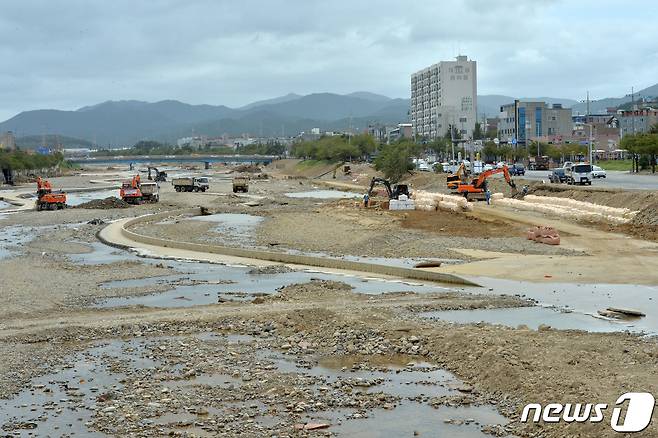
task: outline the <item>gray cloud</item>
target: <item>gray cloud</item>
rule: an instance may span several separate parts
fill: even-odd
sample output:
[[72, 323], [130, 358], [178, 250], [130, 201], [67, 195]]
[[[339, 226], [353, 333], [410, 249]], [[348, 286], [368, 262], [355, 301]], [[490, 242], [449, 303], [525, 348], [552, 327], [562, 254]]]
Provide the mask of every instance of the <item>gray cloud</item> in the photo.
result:
[[313, 0], [234, 0], [153, 0], [146, 2], [69, 0], [58, 2], [39, 0], [4, 0], [0, 17], [0, 120], [23, 110], [39, 108], [72, 109], [110, 99], [138, 99], [151, 101], [172, 98], [192, 103], [207, 103], [237, 106], [259, 99], [289, 93], [372, 91], [397, 97], [408, 97], [409, 74], [427, 65], [463, 52], [479, 62], [479, 89], [482, 94], [536, 95], [581, 98], [589, 88], [595, 97], [622, 95], [633, 86], [639, 88], [652, 85], [658, 77], [658, 54], [655, 47], [658, 31], [650, 18], [656, 16], [658, 5], [650, 0], [634, 2], [634, 12], [620, 12], [610, 0], [575, 2], [552, 0], [531, 1], [445, 0], [440, 2], [383, 0], [374, 2], [360, 0], [324, 2]]

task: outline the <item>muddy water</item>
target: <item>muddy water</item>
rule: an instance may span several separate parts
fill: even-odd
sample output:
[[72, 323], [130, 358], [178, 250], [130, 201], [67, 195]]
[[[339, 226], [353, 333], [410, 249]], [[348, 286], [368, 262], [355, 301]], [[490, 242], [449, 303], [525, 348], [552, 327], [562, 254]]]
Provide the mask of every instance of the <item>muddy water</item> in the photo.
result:
[[7, 203], [8, 202], [2, 201], [0, 199], [0, 210], [5, 209], [11, 207], [11, 204]]
[[[566, 309], [574, 313], [543, 314], [536, 322], [544, 323], [543, 319], [553, 319], [553, 324], [565, 324], [591, 331], [601, 331], [605, 326], [598, 317], [597, 311], [610, 307], [633, 308], [645, 313], [646, 317], [623, 320], [609, 326], [612, 332], [619, 328], [651, 334], [658, 334], [658, 286], [615, 284], [534, 283], [488, 278], [469, 278], [485, 287], [476, 289], [463, 289], [470, 292], [479, 293], [517, 295], [533, 299], [545, 306], [554, 306], [559, 309]], [[500, 312], [494, 320], [490, 315], [486, 318], [491, 322], [510, 325], [506, 323], [508, 318], [514, 319], [514, 311]], [[564, 323], [560, 323], [551, 317], [563, 319]]]

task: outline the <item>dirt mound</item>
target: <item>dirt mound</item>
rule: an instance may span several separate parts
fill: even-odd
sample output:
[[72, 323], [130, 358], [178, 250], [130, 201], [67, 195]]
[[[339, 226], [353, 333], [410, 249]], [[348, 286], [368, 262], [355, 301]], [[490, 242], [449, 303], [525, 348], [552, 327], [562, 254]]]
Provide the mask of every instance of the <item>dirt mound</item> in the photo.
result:
[[563, 186], [555, 184], [532, 184], [529, 193], [540, 196], [564, 197], [611, 207], [622, 208], [628, 208], [632, 210], [641, 210], [650, 206], [658, 204], [658, 194], [652, 191], [630, 190], [608, 189]]
[[235, 173], [236, 172], [243, 173], [261, 173], [262, 171], [260, 167], [256, 165], [252, 164], [244, 164], [246, 165], [241, 165], [234, 168]]
[[658, 202], [654, 202], [641, 210], [639, 212], [633, 219], [632, 224], [637, 225], [645, 225], [658, 226]]
[[123, 208], [127, 208], [131, 205], [118, 198], [114, 197], [108, 197], [104, 199], [98, 199], [87, 202], [76, 206], [76, 208], [93, 209], [108, 209]]

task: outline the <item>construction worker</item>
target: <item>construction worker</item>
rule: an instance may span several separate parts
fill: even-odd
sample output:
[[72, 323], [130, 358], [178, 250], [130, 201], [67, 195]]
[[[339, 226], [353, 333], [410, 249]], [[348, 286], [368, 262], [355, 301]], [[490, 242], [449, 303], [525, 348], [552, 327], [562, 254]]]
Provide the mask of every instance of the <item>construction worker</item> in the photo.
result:
[[491, 195], [491, 193], [489, 189], [488, 188], [485, 192], [486, 201], [487, 205], [490, 205]]
[[369, 201], [369, 197], [368, 193], [366, 193], [363, 198], [364, 204], [364, 208], [367, 208], [368, 206]]

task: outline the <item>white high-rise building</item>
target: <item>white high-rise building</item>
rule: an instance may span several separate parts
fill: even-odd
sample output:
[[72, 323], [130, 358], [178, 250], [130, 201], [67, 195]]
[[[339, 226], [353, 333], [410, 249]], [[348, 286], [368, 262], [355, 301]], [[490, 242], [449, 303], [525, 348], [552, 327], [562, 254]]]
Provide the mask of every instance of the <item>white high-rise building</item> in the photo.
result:
[[467, 56], [458, 56], [455, 61], [443, 61], [415, 73], [411, 77], [411, 118], [415, 136], [432, 139], [443, 136], [448, 132], [450, 124], [454, 127], [455, 132], [460, 132], [462, 138], [472, 138], [477, 116], [477, 72], [476, 61], [468, 60]]

